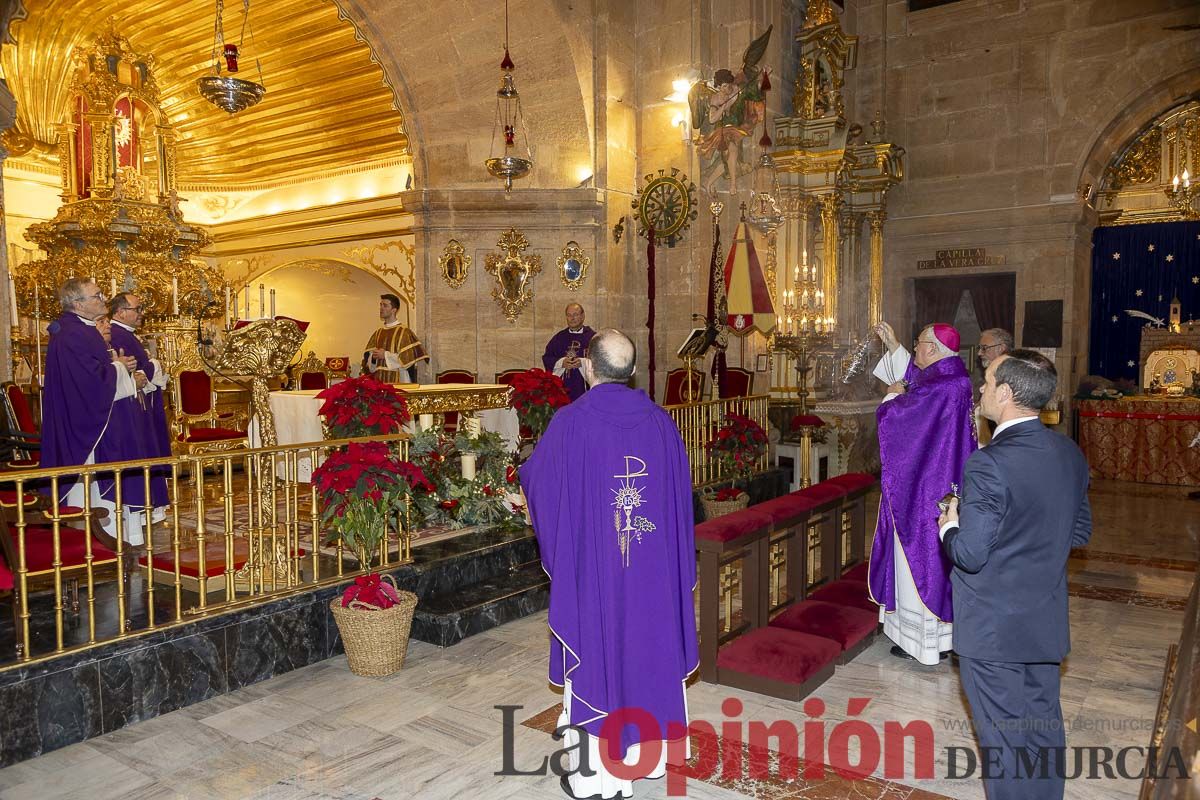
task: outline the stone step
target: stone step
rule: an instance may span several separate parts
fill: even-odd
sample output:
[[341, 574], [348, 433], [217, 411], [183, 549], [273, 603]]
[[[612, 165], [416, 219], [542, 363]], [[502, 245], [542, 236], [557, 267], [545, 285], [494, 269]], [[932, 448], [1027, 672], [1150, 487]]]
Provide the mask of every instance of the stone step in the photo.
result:
[[537, 561], [520, 566], [507, 574], [492, 577], [423, 599], [419, 602], [414, 615], [411, 638], [445, 647], [455, 644], [470, 636], [546, 609], [549, 603], [549, 579]]
[[413, 562], [398, 569], [393, 573], [400, 587], [416, 594], [421, 602], [443, 595], [455, 594], [476, 583], [506, 576], [523, 565], [537, 561], [539, 554], [535, 537], [530, 529], [518, 531], [504, 531], [481, 529], [452, 538], [413, 547]]

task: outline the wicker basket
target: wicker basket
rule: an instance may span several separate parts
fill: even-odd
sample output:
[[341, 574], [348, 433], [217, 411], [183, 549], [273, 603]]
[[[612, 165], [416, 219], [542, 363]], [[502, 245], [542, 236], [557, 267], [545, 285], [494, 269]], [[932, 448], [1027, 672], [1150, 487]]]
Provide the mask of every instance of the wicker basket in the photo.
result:
[[710, 520], [720, 516], [742, 510], [748, 507], [750, 499], [748, 494], [744, 492], [734, 499], [721, 501], [702, 496], [701, 501], [705, 514], [705, 519]]
[[331, 601], [331, 609], [342, 639], [352, 673], [362, 676], [379, 677], [391, 675], [402, 668], [408, 647], [412, 620], [417, 601], [416, 594], [399, 590], [400, 602], [388, 609], [381, 609], [358, 600], [352, 601], [349, 606], [343, 607], [340, 597]]

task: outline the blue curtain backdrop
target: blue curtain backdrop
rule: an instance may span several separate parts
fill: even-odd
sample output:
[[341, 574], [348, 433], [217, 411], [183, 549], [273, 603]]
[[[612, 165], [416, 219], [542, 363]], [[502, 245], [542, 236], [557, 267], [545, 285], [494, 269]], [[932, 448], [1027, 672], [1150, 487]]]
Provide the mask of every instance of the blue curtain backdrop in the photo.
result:
[[1167, 322], [1171, 298], [1178, 296], [1182, 306], [1182, 320], [1200, 319], [1200, 221], [1100, 227], [1094, 230], [1091, 303], [1089, 372], [1115, 380], [1122, 378], [1137, 381], [1137, 375], [1141, 330], [1149, 321], [1128, 315], [1126, 309], [1142, 311]]

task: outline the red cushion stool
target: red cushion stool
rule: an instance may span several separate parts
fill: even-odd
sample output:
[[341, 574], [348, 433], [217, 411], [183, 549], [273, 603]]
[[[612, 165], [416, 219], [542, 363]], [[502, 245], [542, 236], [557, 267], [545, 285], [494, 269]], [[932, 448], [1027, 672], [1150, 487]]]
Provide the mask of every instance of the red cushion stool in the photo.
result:
[[717, 656], [720, 683], [778, 697], [797, 700], [808, 694], [832, 675], [834, 664], [841, 654], [842, 648], [837, 642], [821, 637], [777, 627], [764, 627], [750, 631], [724, 646]]
[[879, 606], [870, 598], [867, 586], [859, 581], [842, 579], [834, 581], [822, 586], [810, 594], [807, 599], [822, 601], [878, 613]]
[[840, 659], [843, 664], [871, 643], [871, 639], [878, 629], [879, 623], [878, 614], [852, 607], [814, 600], [806, 600], [791, 605], [769, 623], [772, 626], [809, 634], [838, 642], [844, 651]]

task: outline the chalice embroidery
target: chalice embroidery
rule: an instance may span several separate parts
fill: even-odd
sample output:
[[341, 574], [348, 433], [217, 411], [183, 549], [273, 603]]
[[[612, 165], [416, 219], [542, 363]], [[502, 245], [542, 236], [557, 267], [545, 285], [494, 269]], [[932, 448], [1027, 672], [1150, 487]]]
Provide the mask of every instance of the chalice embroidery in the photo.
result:
[[614, 526], [621, 555], [623, 568], [629, 566], [629, 552], [631, 544], [635, 541], [641, 543], [643, 534], [655, 531], [655, 524], [642, 515], [634, 515], [633, 511], [647, 502], [643, 496], [644, 487], [638, 486], [635, 479], [641, 477], [648, 477], [645, 462], [634, 456], [625, 456], [625, 473], [612, 476], [621, 481], [620, 487], [612, 490], [614, 494]]

